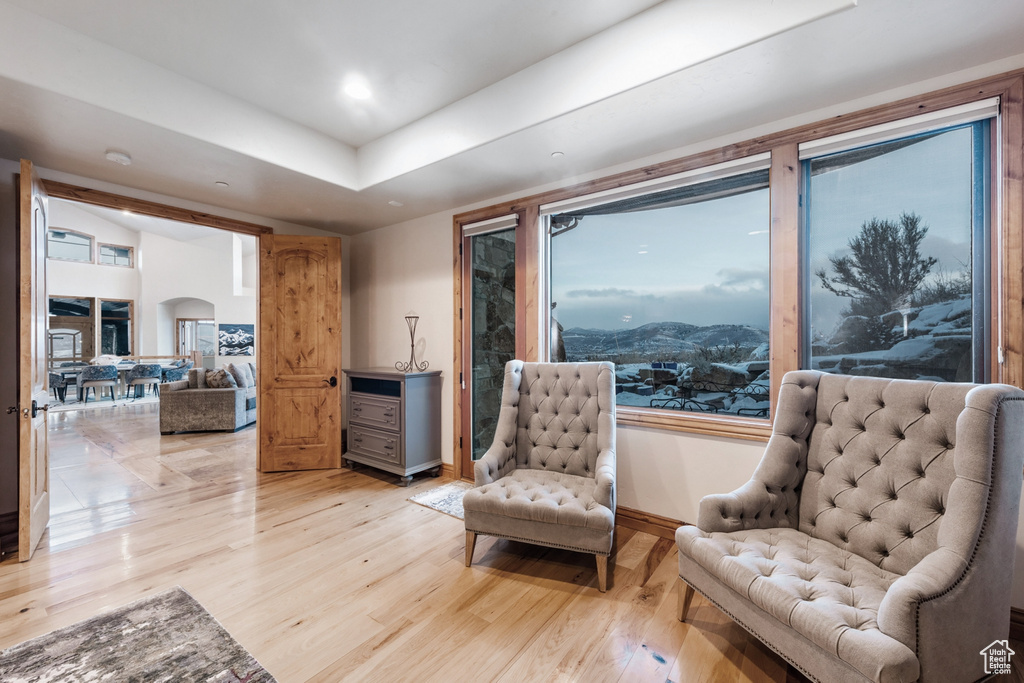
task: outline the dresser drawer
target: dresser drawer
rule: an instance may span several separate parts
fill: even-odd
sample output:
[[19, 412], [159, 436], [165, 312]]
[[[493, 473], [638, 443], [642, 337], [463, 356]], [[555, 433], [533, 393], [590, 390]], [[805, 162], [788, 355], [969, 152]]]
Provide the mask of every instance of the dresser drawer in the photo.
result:
[[349, 420], [353, 423], [357, 423], [380, 429], [399, 430], [400, 400], [360, 394], [352, 394], [349, 401], [350, 411]]
[[349, 439], [348, 450], [356, 454], [367, 456], [386, 462], [400, 465], [403, 461], [402, 456], [402, 440], [397, 434], [382, 432], [355, 424], [350, 422], [349, 431]]

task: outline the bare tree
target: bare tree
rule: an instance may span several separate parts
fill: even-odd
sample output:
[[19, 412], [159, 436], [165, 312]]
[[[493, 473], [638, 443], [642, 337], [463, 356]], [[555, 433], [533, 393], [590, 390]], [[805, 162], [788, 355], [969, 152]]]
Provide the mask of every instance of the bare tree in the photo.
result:
[[825, 267], [814, 272], [824, 288], [838, 296], [851, 298], [851, 313], [859, 315], [880, 315], [909, 305], [912, 296], [938, 261], [934, 257], [921, 257], [920, 245], [928, 230], [916, 213], [902, 213], [897, 222], [874, 218], [863, 224], [859, 235], [848, 242], [852, 255], [828, 258], [835, 273], [831, 277]]

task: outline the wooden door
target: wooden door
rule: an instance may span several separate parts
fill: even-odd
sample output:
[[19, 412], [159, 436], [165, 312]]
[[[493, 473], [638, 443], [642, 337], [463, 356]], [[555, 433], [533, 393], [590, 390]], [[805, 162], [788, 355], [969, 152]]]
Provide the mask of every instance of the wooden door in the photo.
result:
[[260, 310], [258, 419], [260, 434], [259, 470], [268, 471], [336, 468], [341, 466], [341, 248], [339, 238], [278, 235], [263, 235], [260, 239]]
[[47, 309], [46, 274], [47, 196], [30, 161], [22, 160], [20, 172], [20, 302], [19, 306], [20, 324], [19, 407], [20, 415], [19, 449], [19, 561], [28, 561], [37, 546], [49, 522], [49, 480], [47, 432], [48, 376], [46, 361], [46, 323]]

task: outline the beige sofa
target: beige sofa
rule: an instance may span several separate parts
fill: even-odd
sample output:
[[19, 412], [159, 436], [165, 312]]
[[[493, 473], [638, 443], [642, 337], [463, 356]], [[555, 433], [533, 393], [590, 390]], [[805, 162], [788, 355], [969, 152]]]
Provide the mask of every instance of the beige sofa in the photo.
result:
[[256, 385], [226, 388], [212, 388], [205, 385], [205, 369], [189, 369], [188, 379], [160, 384], [160, 432], [165, 435], [181, 431], [235, 431], [256, 422]]
[[840, 376], [801, 370], [783, 378], [771, 439], [751, 480], [732, 493], [705, 497], [700, 502], [697, 525], [677, 530], [680, 584], [679, 620], [686, 618], [694, 589], [814, 681], [971, 681], [984, 677], [982, 650], [1007, 638], [1024, 448], [1024, 391], [1004, 385], [976, 385]]

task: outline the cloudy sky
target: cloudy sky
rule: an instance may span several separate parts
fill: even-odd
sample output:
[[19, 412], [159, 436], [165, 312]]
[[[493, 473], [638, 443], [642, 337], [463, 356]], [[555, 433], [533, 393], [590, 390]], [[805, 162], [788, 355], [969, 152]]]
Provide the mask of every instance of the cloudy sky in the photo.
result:
[[[940, 260], [932, 274], [942, 269], [949, 275], [962, 271], [961, 263], [969, 266], [971, 258], [972, 184], [972, 133], [970, 128], [960, 128], [874, 159], [812, 177], [810, 213], [811, 230], [809, 247], [811, 272], [831, 266], [827, 257], [849, 255], [848, 241], [859, 233], [862, 224], [874, 217], [896, 221], [903, 212], [918, 214], [929, 230], [921, 245], [922, 256], [932, 256]], [[828, 335], [840, 321], [840, 311], [849, 305], [849, 300], [838, 297], [824, 290], [817, 278], [813, 278], [811, 290], [812, 328]]]
[[764, 189], [739, 195], [685, 206], [615, 215], [584, 217], [578, 227], [551, 239], [551, 300], [557, 303], [555, 315], [565, 328], [627, 329], [651, 322], [674, 321], [702, 325], [728, 323], [768, 327], [769, 193]]
[[[565, 328], [627, 329], [651, 322], [674, 321], [697, 325], [740, 324], [767, 329], [769, 314], [769, 193], [767, 189], [681, 207], [615, 215], [583, 217], [579, 227], [551, 239], [551, 300], [557, 303], [555, 315]], [[848, 254], [847, 242], [873, 217], [896, 220], [902, 212], [916, 212], [930, 228], [922, 246], [923, 254], [937, 257], [947, 272], [954, 273], [970, 260], [971, 177], [971, 131], [962, 128], [868, 161], [813, 177], [811, 212], [810, 272], [827, 265], [829, 256]], [[812, 328], [831, 331], [848, 301], [831, 294], [811, 282]]]

